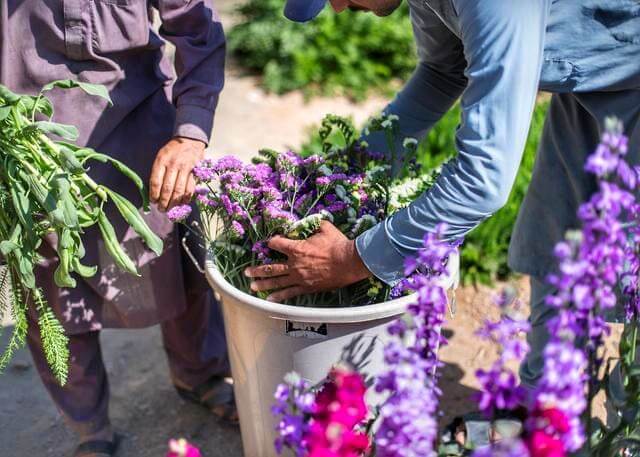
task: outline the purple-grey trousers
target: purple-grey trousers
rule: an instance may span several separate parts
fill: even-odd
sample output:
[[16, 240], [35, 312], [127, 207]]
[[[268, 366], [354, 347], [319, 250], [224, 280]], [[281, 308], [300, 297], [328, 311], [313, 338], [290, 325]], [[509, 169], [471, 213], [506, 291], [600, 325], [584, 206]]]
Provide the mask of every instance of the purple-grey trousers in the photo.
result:
[[[68, 335], [71, 354], [68, 383], [63, 387], [55, 380], [45, 359], [37, 324], [30, 319], [28, 337], [28, 345], [38, 372], [46, 389], [71, 429], [81, 437], [100, 435], [101, 431], [111, 428], [108, 412], [109, 402], [109, 385], [101, 351], [98, 331]], [[161, 323], [162, 338], [167, 357], [172, 379], [186, 386], [195, 387], [216, 375], [228, 375], [229, 369], [220, 309], [209, 291], [192, 298], [187, 308], [181, 315]]]

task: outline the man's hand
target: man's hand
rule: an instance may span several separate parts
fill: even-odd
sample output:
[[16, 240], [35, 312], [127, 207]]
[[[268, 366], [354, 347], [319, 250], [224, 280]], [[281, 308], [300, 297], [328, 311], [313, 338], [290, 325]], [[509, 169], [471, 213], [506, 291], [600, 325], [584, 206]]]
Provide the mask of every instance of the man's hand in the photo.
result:
[[165, 211], [176, 205], [187, 203], [191, 200], [195, 189], [195, 182], [191, 172], [196, 164], [204, 158], [206, 145], [201, 141], [177, 137], [169, 141], [158, 153], [153, 165], [150, 180], [150, 200], [158, 205], [160, 210]]
[[251, 284], [252, 291], [274, 291], [266, 299], [270, 301], [281, 302], [299, 295], [340, 288], [372, 276], [356, 251], [354, 240], [350, 240], [329, 222], [323, 221], [318, 233], [305, 240], [298, 241], [279, 236], [272, 238], [267, 246], [288, 256], [286, 263], [272, 264], [246, 268], [245, 275], [254, 279]]

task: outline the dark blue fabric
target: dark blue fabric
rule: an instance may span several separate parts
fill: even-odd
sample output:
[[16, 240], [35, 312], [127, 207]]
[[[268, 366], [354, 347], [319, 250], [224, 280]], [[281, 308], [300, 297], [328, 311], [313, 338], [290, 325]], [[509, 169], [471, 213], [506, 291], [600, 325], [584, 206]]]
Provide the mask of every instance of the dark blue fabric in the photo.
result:
[[300, 22], [306, 22], [316, 17], [324, 7], [326, 3], [326, 0], [288, 0], [285, 5], [284, 12], [285, 17], [293, 21]]

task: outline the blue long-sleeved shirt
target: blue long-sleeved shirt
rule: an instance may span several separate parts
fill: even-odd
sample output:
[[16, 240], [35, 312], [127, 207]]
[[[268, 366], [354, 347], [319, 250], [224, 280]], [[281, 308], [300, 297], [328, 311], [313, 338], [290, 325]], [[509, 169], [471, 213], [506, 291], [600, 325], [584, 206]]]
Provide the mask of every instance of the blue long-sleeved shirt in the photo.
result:
[[[403, 277], [403, 260], [421, 247], [424, 234], [443, 221], [448, 225], [447, 238], [461, 238], [502, 206], [507, 200], [521, 160], [538, 89], [560, 92], [616, 91], [640, 87], [640, 3], [629, 0], [409, 0], [414, 31], [420, 61], [413, 76], [385, 111], [399, 116], [401, 135], [422, 138], [459, 97], [463, 115], [456, 136], [457, 157], [445, 165], [435, 185], [412, 204], [360, 236], [356, 241], [358, 252], [371, 273], [391, 285]], [[376, 137], [367, 139], [376, 147]]]

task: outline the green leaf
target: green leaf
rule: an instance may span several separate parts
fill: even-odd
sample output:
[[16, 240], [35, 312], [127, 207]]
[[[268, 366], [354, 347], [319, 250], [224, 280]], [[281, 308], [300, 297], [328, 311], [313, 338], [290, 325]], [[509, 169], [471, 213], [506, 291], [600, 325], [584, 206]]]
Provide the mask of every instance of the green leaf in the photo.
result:
[[23, 97], [15, 93], [10, 90], [5, 86], [1, 84], [0, 85], [0, 98], [4, 100], [6, 106], [7, 105], [12, 105], [16, 103], [22, 99]]
[[13, 251], [19, 248], [20, 246], [16, 243], [12, 241], [8, 240], [3, 240], [5, 241], [0, 242], [0, 253], [5, 257]]
[[49, 121], [38, 121], [33, 124], [34, 127], [38, 129], [44, 133], [56, 135], [62, 138], [74, 141], [78, 138], [79, 134], [78, 130], [75, 126], [62, 124]]
[[68, 147], [66, 143], [58, 143], [62, 165], [71, 173], [75, 175], [79, 175], [85, 173], [86, 171], [72, 149]]
[[115, 231], [112, 225], [109, 221], [104, 213], [100, 212], [98, 219], [98, 224], [107, 250], [118, 267], [134, 275], [139, 276], [139, 274], [134, 263], [119, 244]]
[[103, 85], [88, 83], [67, 79], [65, 80], [60, 80], [54, 81], [46, 85], [42, 88], [41, 92], [45, 92], [51, 90], [55, 87], [63, 89], [80, 88], [88, 94], [100, 97], [106, 100], [110, 105], [114, 105], [109, 95], [107, 88]]
[[139, 190], [143, 203], [143, 211], [149, 211], [149, 206], [148, 193], [142, 180], [134, 171], [122, 162], [105, 154], [100, 153], [84, 147], [84, 149], [76, 151], [76, 154], [85, 162], [89, 160], [96, 160], [102, 163], [110, 162], [116, 169], [130, 179]]
[[2, 121], [8, 117], [11, 112], [11, 109], [13, 109], [9, 106], [2, 106], [4, 107], [0, 107], [0, 121]]
[[70, 275], [71, 257], [71, 253], [69, 248], [63, 248], [58, 250], [59, 263], [54, 273], [54, 280], [57, 286], [62, 287], [67, 287], [72, 288], [76, 287], [76, 281]]
[[126, 221], [143, 240], [147, 246], [159, 256], [162, 254], [163, 248], [163, 242], [148, 226], [135, 206], [124, 197], [113, 191], [108, 191], [108, 194], [115, 204], [121, 214]]
[[86, 266], [82, 264], [78, 258], [73, 258], [71, 265], [73, 270], [81, 276], [87, 278], [93, 277], [97, 272], [98, 269], [97, 266]]

